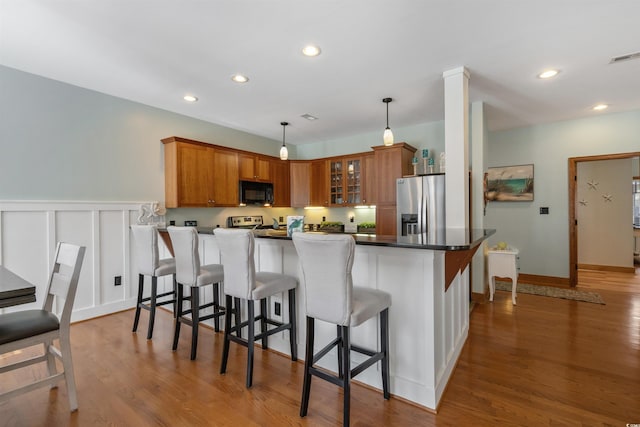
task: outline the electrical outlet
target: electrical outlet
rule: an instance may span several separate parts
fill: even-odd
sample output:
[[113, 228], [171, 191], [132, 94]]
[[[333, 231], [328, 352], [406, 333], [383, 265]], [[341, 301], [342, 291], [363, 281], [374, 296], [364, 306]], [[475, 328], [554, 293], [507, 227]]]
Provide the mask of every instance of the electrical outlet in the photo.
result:
[[122, 277], [120, 276], [115, 276], [114, 281], [114, 286], [121, 286], [122, 282]]
[[276, 301], [274, 304], [274, 315], [277, 316], [281, 316], [281, 303]]
[[282, 295], [280, 294], [276, 294], [278, 295], [274, 295], [270, 298], [271, 300], [271, 316], [274, 320], [282, 322], [283, 321], [282, 314]]
[[283, 216], [279, 216], [279, 223], [283, 223], [284, 219], [283, 220]]

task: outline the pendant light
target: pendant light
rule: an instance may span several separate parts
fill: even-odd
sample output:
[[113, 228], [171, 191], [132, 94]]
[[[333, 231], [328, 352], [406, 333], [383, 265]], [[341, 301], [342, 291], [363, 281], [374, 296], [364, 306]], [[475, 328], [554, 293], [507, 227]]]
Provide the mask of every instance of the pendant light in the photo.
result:
[[385, 146], [390, 146], [394, 144], [394, 139], [393, 134], [389, 126], [389, 115], [388, 111], [389, 103], [392, 102], [392, 98], [385, 98], [381, 101], [386, 104], [387, 121], [387, 125], [384, 132], [383, 137], [383, 141]]
[[288, 150], [285, 144], [285, 130], [286, 126], [290, 123], [286, 122], [282, 122], [280, 123], [283, 127], [283, 139], [282, 146], [280, 150], [280, 159], [283, 160], [287, 160], [288, 158]]

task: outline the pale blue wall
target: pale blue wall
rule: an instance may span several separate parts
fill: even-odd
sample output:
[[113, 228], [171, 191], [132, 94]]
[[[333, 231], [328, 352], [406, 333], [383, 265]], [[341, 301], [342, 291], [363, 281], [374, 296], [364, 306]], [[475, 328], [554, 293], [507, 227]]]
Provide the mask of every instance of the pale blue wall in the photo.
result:
[[[161, 139], [173, 135], [278, 156], [279, 142], [36, 76], [0, 66], [0, 200], [49, 200], [116, 201], [164, 200], [164, 177]], [[497, 166], [534, 163], [535, 167], [535, 200], [530, 203], [488, 203], [485, 227], [499, 229], [489, 243], [504, 240], [521, 249], [521, 273], [568, 277], [568, 206], [567, 161], [569, 157], [640, 151], [640, 110], [499, 132], [489, 133], [487, 166]], [[301, 146], [289, 146], [292, 158], [306, 159], [366, 151], [372, 146], [381, 145], [382, 131]], [[427, 148], [437, 157], [444, 148], [444, 130], [443, 121], [393, 129], [396, 141], [405, 141], [418, 149]], [[235, 207], [232, 212], [215, 209], [175, 211], [178, 220], [199, 216], [213, 226], [228, 215], [243, 214], [247, 212]], [[329, 219], [346, 221], [351, 210], [331, 210]], [[539, 206], [550, 206], [550, 215], [538, 215]], [[356, 222], [368, 221], [368, 214], [356, 212]], [[268, 218], [274, 213], [287, 215], [288, 209], [263, 213]]]
[[[382, 138], [383, 128], [378, 132], [374, 132], [298, 146], [297, 154], [299, 159], [310, 159], [334, 156], [339, 155], [371, 151], [371, 147], [383, 145]], [[438, 154], [444, 150], [444, 122], [440, 121], [399, 128], [393, 128], [394, 138], [395, 142], [405, 142], [416, 148], [420, 153], [423, 148], [427, 148], [438, 164]]]
[[[488, 242], [505, 241], [520, 249], [520, 263], [521, 273], [561, 277], [569, 277], [568, 178], [568, 158], [575, 157], [640, 151], [640, 111], [600, 115], [588, 118], [490, 133], [487, 167], [526, 164], [534, 164], [534, 202], [489, 202], [485, 219], [485, 227], [499, 230]], [[550, 215], [539, 215], [539, 208], [545, 206], [550, 208]]]
[[[211, 143], [278, 156], [280, 142], [81, 88], [0, 66], [0, 200], [54, 200], [117, 201], [164, 200], [164, 179], [162, 138], [174, 135]], [[296, 156], [295, 147], [291, 147], [291, 155]]]

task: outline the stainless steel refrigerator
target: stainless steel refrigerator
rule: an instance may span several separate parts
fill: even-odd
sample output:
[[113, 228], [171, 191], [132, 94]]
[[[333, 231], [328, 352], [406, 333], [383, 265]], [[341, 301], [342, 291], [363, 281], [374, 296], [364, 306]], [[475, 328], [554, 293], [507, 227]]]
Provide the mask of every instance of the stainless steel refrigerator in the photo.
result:
[[411, 243], [430, 244], [436, 244], [443, 235], [446, 227], [445, 218], [445, 173], [402, 178], [397, 179], [396, 189], [397, 201], [397, 232], [398, 240]]

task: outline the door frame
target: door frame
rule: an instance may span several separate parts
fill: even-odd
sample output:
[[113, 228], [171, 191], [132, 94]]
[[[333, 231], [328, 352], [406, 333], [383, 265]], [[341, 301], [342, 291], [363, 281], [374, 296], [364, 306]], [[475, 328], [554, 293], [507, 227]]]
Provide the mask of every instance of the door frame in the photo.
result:
[[577, 285], [578, 274], [578, 246], [577, 223], [576, 211], [577, 175], [577, 163], [581, 162], [605, 160], [625, 159], [627, 158], [640, 157], [640, 152], [631, 152], [629, 153], [624, 153], [600, 155], [577, 157], [572, 157], [568, 159], [568, 173], [569, 193], [568, 197], [569, 205], [569, 264], [569, 282], [571, 288]]

